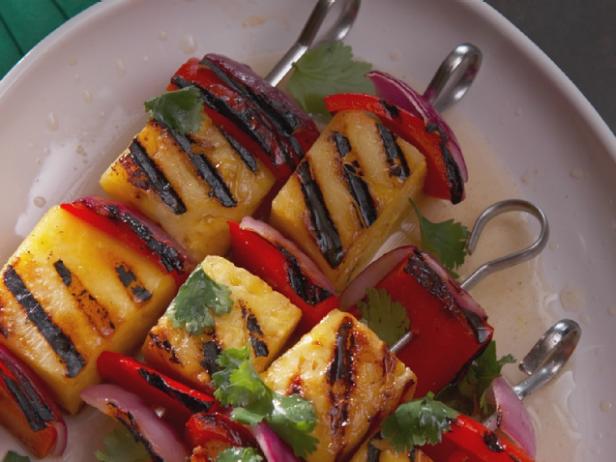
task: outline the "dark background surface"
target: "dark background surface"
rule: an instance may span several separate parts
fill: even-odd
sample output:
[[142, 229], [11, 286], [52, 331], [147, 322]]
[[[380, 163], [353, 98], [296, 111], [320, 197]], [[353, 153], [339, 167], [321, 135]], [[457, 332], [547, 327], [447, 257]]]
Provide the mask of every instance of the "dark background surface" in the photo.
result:
[[601, 115], [613, 132], [616, 132], [616, 0], [485, 0], [514, 24], [542, 49], [566, 74], [588, 99]]

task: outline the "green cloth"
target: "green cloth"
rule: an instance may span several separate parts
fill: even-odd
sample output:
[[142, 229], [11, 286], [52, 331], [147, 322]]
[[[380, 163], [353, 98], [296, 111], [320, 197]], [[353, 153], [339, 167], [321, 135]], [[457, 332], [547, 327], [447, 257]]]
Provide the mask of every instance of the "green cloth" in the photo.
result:
[[41, 40], [65, 21], [98, 1], [99, 0], [0, 0], [0, 78], [6, 74], [19, 59]]

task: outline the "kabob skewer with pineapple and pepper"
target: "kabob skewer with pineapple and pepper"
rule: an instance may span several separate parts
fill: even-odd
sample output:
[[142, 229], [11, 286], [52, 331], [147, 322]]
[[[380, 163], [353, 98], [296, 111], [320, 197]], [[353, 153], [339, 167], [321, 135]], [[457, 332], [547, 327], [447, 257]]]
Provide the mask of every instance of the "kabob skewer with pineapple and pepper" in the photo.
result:
[[[391, 75], [369, 71], [369, 65], [353, 60], [348, 46], [330, 42], [311, 51], [297, 63], [287, 88], [300, 104], [256, 75], [249, 67], [213, 53], [184, 63], [171, 79], [166, 93], [145, 103], [150, 121], [100, 178], [101, 186], [114, 200], [89, 197], [51, 208], [3, 268], [0, 292], [0, 421], [37, 457], [63, 454], [67, 429], [59, 408], [76, 414], [84, 401], [120, 423], [96, 458], [113, 461], [115, 451], [134, 451], [135, 460], [176, 461], [378, 460], [411, 453], [440, 462], [464, 453], [468, 460], [533, 460], [532, 428], [507, 436], [458, 413], [481, 417], [476, 405], [509, 358], [497, 360], [486, 313], [450, 275], [463, 261], [468, 230], [457, 222], [430, 223], [417, 207], [424, 193], [455, 203], [462, 201], [468, 174], [454, 134], [426, 100]], [[409, 217], [415, 217], [422, 239], [372, 260], [390, 235]], [[460, 387], [478, 367], [490, 371], [479, 385]], [[306, 111], [333, 114], [321, 133]], [[328, 68], [329, 81], [320, 80], [319, 66]], [[379, 97], [365, 94], [374, 81]], [[130, 356], [141, 352], [144, 363]]]

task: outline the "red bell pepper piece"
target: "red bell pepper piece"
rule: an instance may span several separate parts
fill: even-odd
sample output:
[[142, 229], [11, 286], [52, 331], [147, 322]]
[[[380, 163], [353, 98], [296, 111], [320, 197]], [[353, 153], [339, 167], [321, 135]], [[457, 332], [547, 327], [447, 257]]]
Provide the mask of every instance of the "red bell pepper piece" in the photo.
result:
[[164, 418], [179, 426], [183, 427], [193, 414], [201, 412], [215, 412], [219, 406], [213, 395], [189, 387], [128, 356], [113, 352], [105, 351], [99, 357], [97, 361], [97, 369], [103, 380], [119, 385], [124, 389], [137, 395], [146, 403], [152, 407], [165, 409]]
[[333, 113], [345, 110], [359, 110], [368, 111], [378, 116], [385, 125], [399, 136], [416, 147], [425, 156], [427, 164], [427, 174], [424, 186], [424, 192], [432, 196], [449, 200], [454, 204], [460, 202], [464, 197], [464, 183], [457, 166], [451, 155], [447, 150], [438, 130], [434, 130], [430, 124], [426, 126], [423, 120], [407, 111], [374, 96], [363, 94], [336, 94], [328, 96], [324, 99], [326, 108]]
[[194, 265], [190, 260], [185, 251], [175, 242], [157, 225], [136, 211], [121, 203], [95, 197], [86, 197], [71, 203], [64, 203], [60, 205], [62, 209], [108, 235], [120, 241], [148, 258], [158, 266], [162, 271], [170, 274], [174, 279], [178, 287], [185, 281]]
[[470, 300], [470, 296], [451, 279], [444, 279], [445, 270], [439, 273], [434, 270], [435, 262], [426, 254], [413, 246], [408, 246], [407, 255], [375, 286], [386, 290], [393, 299], [405, 307], [409, 316], [412, 335], [411, 341], [397, 353], [398, 357], [414, 371], [418, 378], [418, 382], [415, 397], [421, 397], [430, 391], [436, 393], [453, 380], [463, 367], [485, 348], [492, 338], [493, 328], [488, 324], [485, 316], [469, 310], [465, 307], [464, 299]]
[[186, 424], [186, 437], [191, 447], [195, 448], [200, 447], [199, 454], [205, 456], [205, 460], [216, 460], [219, 453], [225, 449], [232, 447], [251, 447], [258, 448], [258, 444], [251, 432], [244, 426], [219, 413], [206, 414], [202, 413], [198, 413], [193, 415]]
[[228, 222], [231, 238], [232, 259], [235, 263], [261, 278], [275, 290], [286, 296], [298, 307], [302, 310], [302, 317], [296, 332], [299, 336], [306, 333], [333, 309], [339, 307], [339, 300], [335, 295], [311, 280], [308, 275], [304, 274], [293, 256], [280, 245], [275, 245], [250, 229], [243, 229], [236, 222]]
[[58, 456], [62, 454], [66, 445], [67, 429], [60, 410], [43, 382], [25, 365], [4, 346], [0, 344], [0, 423], [4, 426], [17, 438], [38, 458], [43, 458], [51, 455]]
[[460, 414], [452, 423], [449, 431], [443, 433], [442, 440], [439, 444], [422, 446], [420, 449], [435, 462], [533, 462], [533, 458], [504, 435], [498, 435], [470, 417]]

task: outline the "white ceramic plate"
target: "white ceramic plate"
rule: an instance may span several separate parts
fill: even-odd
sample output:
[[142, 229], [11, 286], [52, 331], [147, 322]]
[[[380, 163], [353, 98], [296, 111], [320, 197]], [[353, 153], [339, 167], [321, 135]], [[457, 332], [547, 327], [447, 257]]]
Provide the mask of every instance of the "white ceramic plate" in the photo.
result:
[[[539, 420], [540, 460], [610, 460], [616, 451], [616, 393], [613, 357], [616, 347], [616, 301], [611, 291], [616, 271], [616, 145], [615, 138], [583, 96], [542, 52], [490, 7], [477, 1], [454, 1], [366, 0], [348, 40], [355, 52], [381, 69], [395, 73], [422, 88], [440, 61], [455, 44], [470, 40], [484, 50], [484, 64], [473, 90], [448, 116], [454, 128], [463, 132], [463, 148], [482, 146], [482, 152], [498, 159], [523, 196], [545, 208], [552, 223], [552, 243], [542, 258], [548, 296], [536, 307], [545, 321], [567, 316], [580, 321], [585, 333], [567, 376], [533, 400], [547, 401], [556, 420]], [[36, 47], [0, 83], [0, 194], [3, 220], [0, 224], [0, 256], [7, 257], [49, 206], [97, 190], [97, 177], [144, 122], [142, 101], [162, 91], [172, 71], [189, 56], [215, 51], [258, 65], [272, 62], [294, 40], [313, 4], [307, 0], [270, 0], [125, 0], [98, 4], [65, 24]], [[72, 420], [69, 447], [65, 460], [91, 460], [95, 441], [104, 431], [100, 419], [89, 411]], [[476, 155], [471, 176], [494, 175]], [[0, 453], [19, 446], [0, 428]], [[517, 330], [541, 331], [542, 327], [520, 323]], [[575, 447], [572, 451], [557, 455], [558, 447]], [[525, 352], [531, 344], [524, 344], [517, 351]]]

